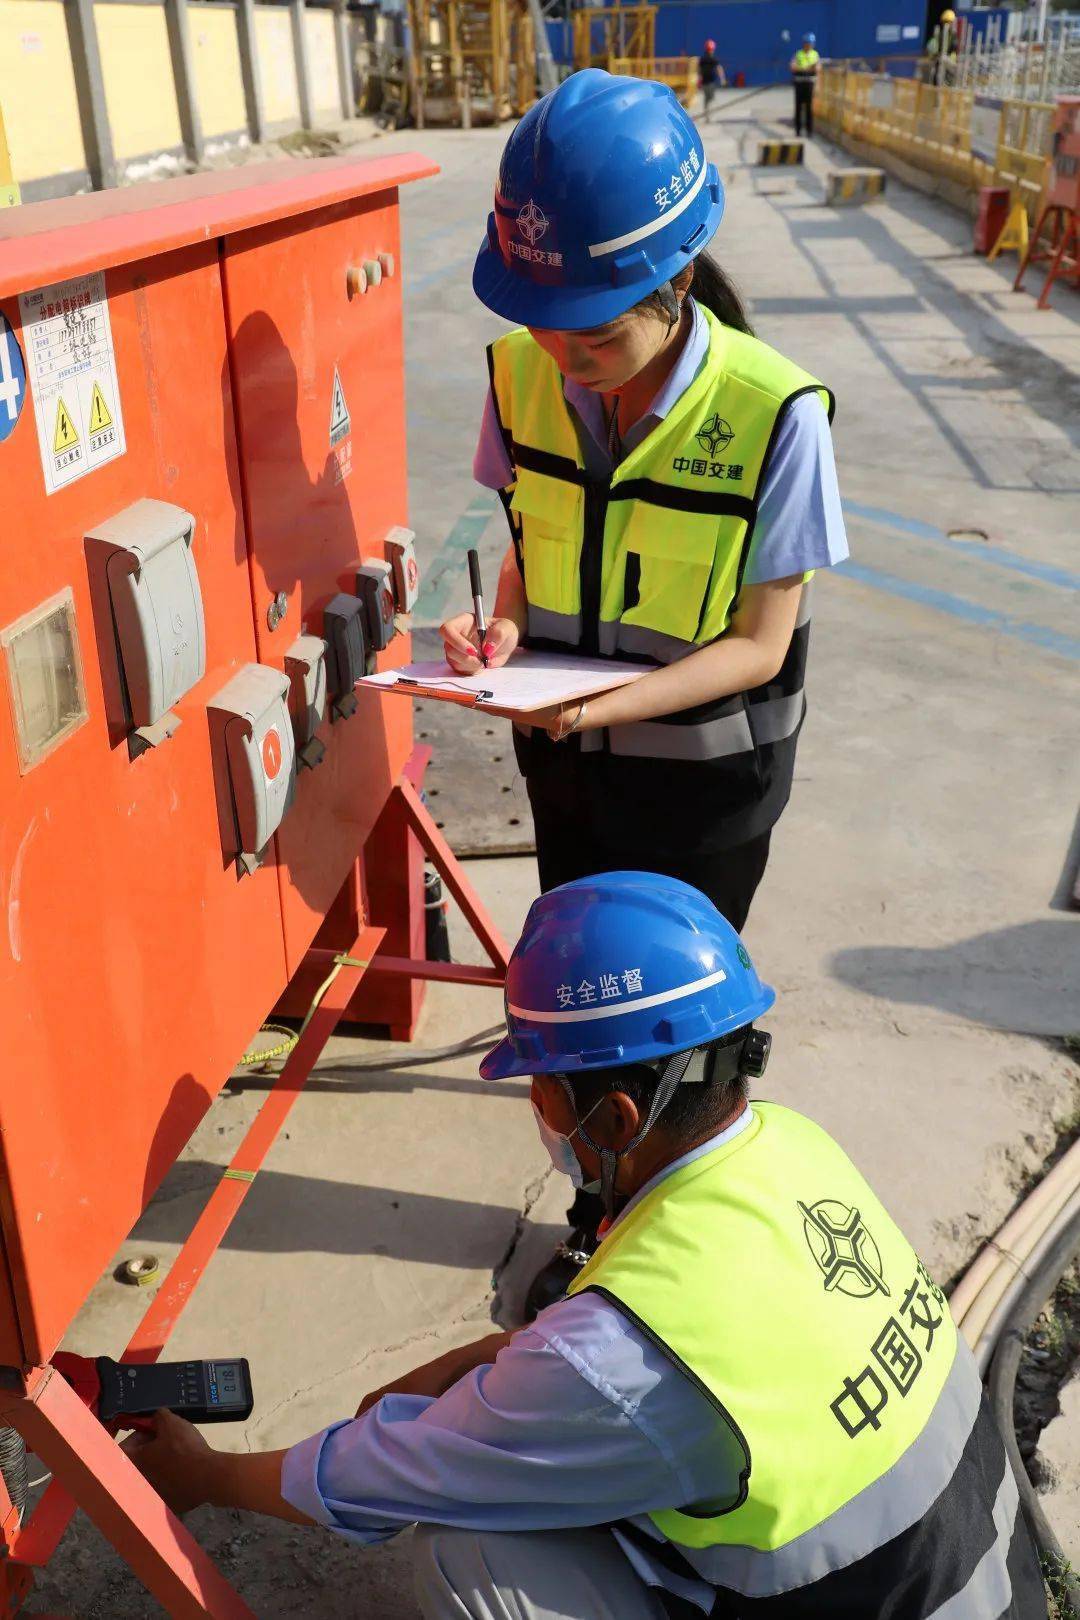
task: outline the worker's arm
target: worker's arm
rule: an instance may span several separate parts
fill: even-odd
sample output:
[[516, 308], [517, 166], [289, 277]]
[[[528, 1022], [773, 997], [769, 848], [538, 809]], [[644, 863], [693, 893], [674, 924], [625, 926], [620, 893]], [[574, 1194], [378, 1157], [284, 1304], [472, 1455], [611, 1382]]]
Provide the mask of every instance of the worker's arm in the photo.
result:
[[438, 1397], [468, 1373], [479, 1367], [492, 1364], [499, 1352], [511, 1339], [512, 1333], [508, 1331], [488, 1335], [477, 1341], [451, 1350], [428, 1363], [366, 1395], [357, 1410], [356, 1416], [360, 1417], [386, 1395], [396, 1394]]
[[[199, 1429], [168, 1411], [160, 1411], [154, 1419], [154, 1434], [135, 1433], [126, 1440], [123, 1448], [174, 1511], [181, 1514], [205, 1503], [223, 1507], [243, 1508], [303, 1525], [315, 1522], [281, 1496], [281, 1475], [286, 1451], [255, 1453], [220, 1452], [211, 1447]], [[502, 1331], [451, 1351], [389, 1385], [366, 1396], [356, 1414], [358, 1418], [387, 1394], [439, 1396], [469, 1372], [482, 1365], [490, 1365], [512, 1334]]]
[[203, 1502], [251, 1509], [301, 1523], [316, 1522], [362, 1544], [378, 1543], [417, 1521], [510, 1531], [606, 1524], [691, 1501], [726, 1499], [737, 1487], [742, 1454], [732, 1447], [726, 1422], [711, 1402], [605, 1300], [585, 1295], [550, 1306], [539, 1323], [512, 1336], [493, 1364], [478, 1367], [458, 1380], [439, 1399], [390, 1392], [359, 1418], [332, 1425], [284, 1452], [223, 1457], [179, 1419], [159, 1420], [159, 1440], [140, 1442], [131, 1455], [174, 1508], [182, 1512]]
[[[783, 664], [795, 627], [803, 582], [802, 574], [745, 588], [732, 623], [723, 637], [680, 660], [656, 670], [636, 682], [589, 700], [579, 730], [607, 727], [668, 715], [763, 685], [775, 677]], [[539, 725], [549, 724], [548, 710], [535, 717]]]
[[179, 1515], [207, 1502], [222, 1507], [243, 1508], [301, 1525], [315, 1522], [285, 1499], [281, 1491], [282, 1463], [287, 1452], [235, 1453], [214, 1450], [196, 1427], [167, 1410], [156, 1413], [153, 1434], [135, 1433], [124, 1442], [123, 1449], [171, 1508]]

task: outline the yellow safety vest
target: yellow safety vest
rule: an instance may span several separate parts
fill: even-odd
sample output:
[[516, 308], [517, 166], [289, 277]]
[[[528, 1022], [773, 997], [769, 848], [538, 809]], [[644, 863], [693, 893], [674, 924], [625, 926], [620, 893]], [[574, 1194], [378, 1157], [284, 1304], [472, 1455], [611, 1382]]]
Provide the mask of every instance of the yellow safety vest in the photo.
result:
[[[729, 1499], [649, 1515], [688, 1572], [749, 1597], [772, 1597], [823, 1581], [820, 1610], [798, 1605], [792, 1613], [870, 1619], [895, 1580], [902, 1590], [905, 1557], [929, 1558], [934, 1536], [927, 1514], [939, 1513], [960, 1589], [996, 1538], [1004, 1569], [1016, 1506], [998, 1538], [988, 1528], [999, 1484], [1008, 1496], [1012, 1477], [971, 1357], [958, 1338], [944, 1297], [870, 1188], [836, 1143], [812, 1121], [777, 1104], [754, 1103], [752, 1123], [740, 1135], [665, 1178], [615, 1225], [569, 1290], [598, 1292], [615, 1305], [707, 1395], [719, 1415], [735, 1486]], [[1008, 1608], [976, 1605], [955, 1611], [966, 1618], [1004, 1614]], [[978, 1448], [983, 1475], [959, 1465]], [[896, 1607], [889, 1615], [922, 1617], [922, 1607]]]
[[800, 48], [795, 54], [794, 59], [793, 74], [796, 79], [802, 78], [813, 80], [816, 76], [815, 70], [820, 60], [819, 54], [816, 49], [804, 50]]
[[[523, 328], [506, 334], [489, 349], [492, 396], [515, 478], [505, 495], [528, 600], [528, 645], [657, 663], [673, 662], [726, 632], [737, 604], [770, 450], [783, 412], [801, 395], [817, 391], [832, 418], [832, 393], [803, 370], [757, 339], [727, 327], [702, 307], [711, 334], [706, 359], [694, 380], [667, 415], [604, 481], [589, 477], [557, 365]], [[784, 668], [768, 686], [673, 716], [584, 734], [582, 750], [707, 764], [740, 780], [735, 798], [743, 798], [749, 758], [759, 800], [775, 786], [786, 800], [797, 734], [805, 710], [803, 683], [810, 614], [807, 589]]]

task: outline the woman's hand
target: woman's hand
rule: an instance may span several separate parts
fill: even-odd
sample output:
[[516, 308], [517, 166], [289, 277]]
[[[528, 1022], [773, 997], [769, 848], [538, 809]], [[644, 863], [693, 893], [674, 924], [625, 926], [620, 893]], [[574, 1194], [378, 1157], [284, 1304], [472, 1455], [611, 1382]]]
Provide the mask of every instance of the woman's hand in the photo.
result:
[[[473, 675], [485, 667], [480, 657], [480, 640], [473, 614], [461, 614], [444, 622], [440, 628], [446, 660], [456, 674]], [[511, 618], [497, 617], [489, 621], [482, 649], [487, 667], [496, 668], [504, 665], [518, 646], [520, 635], [518, 627]]]
[[195, 1426], [167, 1410], [160, 1410], [152, 1418], [153, 1433], [135, 1432], [123, 1442], [122, 1448], [175, 1514], [183, 1514], [210, 1500], [213, 1464], [218, 1455]]

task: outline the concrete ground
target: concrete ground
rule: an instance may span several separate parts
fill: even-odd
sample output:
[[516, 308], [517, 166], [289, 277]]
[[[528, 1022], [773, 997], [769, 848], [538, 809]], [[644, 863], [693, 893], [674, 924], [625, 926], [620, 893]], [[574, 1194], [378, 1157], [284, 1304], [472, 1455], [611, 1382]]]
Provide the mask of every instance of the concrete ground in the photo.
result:
[[[757, 136], [783, 132], [787, 95], [729, 96], [706, 136], [730, 197], [716, 252], [745, 290], [759, 334], [834, 386], [840, 400], [835, 431], [853, 562], [819, 583], [805, 731], [794, 790], [746, 936], [761, 969], [779, 990], [767, 1093], [811, 1112], [843, 1141], [942, 1280], [953, 1275], [996, 1227], [1077, 1106], [1077, 1071], [1059, 1038], [1080, 1029], [1080, 917], [1052, 908], [1077, 810], [1077, 496], [1080, 491], [1080, 299], [1060, 287], [1047, 314], [1009, 290], [1014, 266], [971, 257], [969, 221], [897, 183], [871, 208], [827, 210], [822, 172], [843, 156], [812, 146], [802, 171], [753, 168]], [[367, 1041], [339, 1038], [301, 1099], [171, 1342], [176, 1355], [248, 1354], [259, 1401], [250, 1424], [217, 1436], [231, 1446], [282, 1447], [351, 1412], [366, 1390], [515, 1314], [526, 1279], [557, 1233], [565, 1195], [537, 1140], [523, 1084], [485, 1088], [472, 1055], [401, 1069]], [[468, 279], [505, 131], [386, 135], [371, 150], [422, 148], [443, 164], [440, 177], [403, 194], [413, 519], [426, 572], [419, 625], [464, 604], [464, 549], [479, 542], [491, 579], [505, 542], [502, 516], [470, 480], [471, 453], [485, 385], [482, 345], [501, 328], [472, 299]], [[406, 1540], [366, 1553], [318, 1533], [203, 1509], [190, 1521], [264, 1620], [414, 1620]], [[266, 1079], [250, 1075], [220, 1098], [124, 1252], [174, 1254], [260, 1098]], [[116, 1620], [159, 1614], [94, 1532], [79, 1520], [42, 1583], [33, 1607]], [[489, 990], [432, 990], [418, 1038], [429, 1049], [496, 1025], [501, 998]], [[73, 1349], [117, 1351], [146, 1300], [104, 1278], [70, 1336]], [[510, 938], [537, 890], [530, 858], [474, 861], [471, 877]], [[462, 746], [476, 746], [475, 717], [461, 714]], [[1080, 1459], [1080, 1413], [1064, 1448]]]

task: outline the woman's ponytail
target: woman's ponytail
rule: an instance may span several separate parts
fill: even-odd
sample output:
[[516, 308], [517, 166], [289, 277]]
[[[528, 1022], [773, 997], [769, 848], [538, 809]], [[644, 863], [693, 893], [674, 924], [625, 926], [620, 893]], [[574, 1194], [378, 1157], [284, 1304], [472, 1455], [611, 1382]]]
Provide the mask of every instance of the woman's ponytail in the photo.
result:
[[693, 260], [694, 272], [689, 291], [695, 300], [710, 310], [723, 324], [749, 335], [754, 335], [740, 296], [733, 283], [708, 252], [703, 251]]

